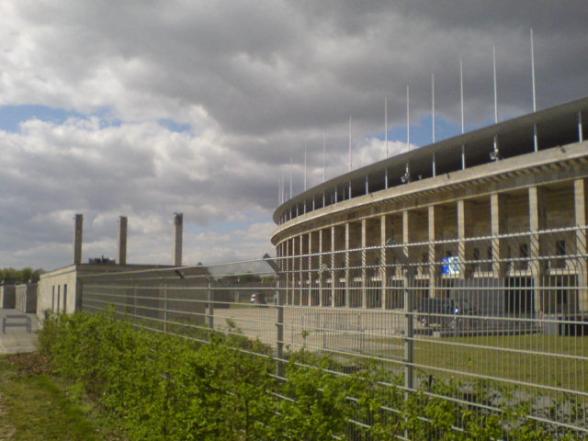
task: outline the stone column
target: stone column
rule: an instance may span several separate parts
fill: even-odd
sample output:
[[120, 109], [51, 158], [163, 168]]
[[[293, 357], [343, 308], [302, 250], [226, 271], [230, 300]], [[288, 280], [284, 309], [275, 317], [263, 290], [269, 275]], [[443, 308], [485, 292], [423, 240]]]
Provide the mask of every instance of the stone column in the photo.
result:
[[299, 306], [303, 306], [303, 301], [305, 289], [304, 287], [305, 283], [304, 272], [304, 258], [302, 257], [304, 253], [304, 233], [299, 236], [299, 287], [300, 285], [299, 292]]
[[345, 225], [345, 286], [345, 307], [348, 308], [350, 307], [351, 294], [350, 283], [350, 251], [349, 253], [350, 245], [350, 224], [348, 221]]
[[529, 201], [529, 225], [530, 229], [529, 246], [529, 254], [530, 260], [529, 269], [531, 270], [534, 286], [534, 302], [535, 312], [539, 312], [543, 311], [543, 283], [544, 285], [541, 263], [539, 259], [541, 251], [540, 246], [540, 236], [538, 232], [542, 229], [543, 225], [542, 219], [543, 215], [541, 188], [536, 186], [531, 186], [528, 191]]
[[429, 298], [436, 298], [436, 286], [437, 282], [436, 265], [437, 260], [435, 240], [436, 240], [436, 229], [437, 213], [438, 209], [434, 206], [428, 206], [428, 220], [429, 260]]
[[74, 265], [79, 265], [82, 261], [82, 252], [83, 230], [83, 214], [76, 214], [75, 217], [74, 242]]
[[289, 239], [290, 245], [290, 300], [290, 304], [294, 306], [295, 291], [296, 287], [295, 282], [295, 277], [296, 261], [295, 257], [296, 253], [295, 238], [293, 237]]
[[387, 283], [388, 279], [387, 262], [387, 253], [386, 246], [387, 242], [386, 219], [386, 215], [382, 215], [380, 218], [380, 241], [381, 245], [380, 258], [381, 289], [381, 308], [386, 310], [387, 294]]
[[465, 279], [466, 277], [466, 262], [467, 258], [466, 253], [466, 244], [465, 240], [466, 236], [466, 202], [462, 199], [457, 201], [457, 225], [458, 247], [458, 257], [460, 272], [460, 278]]
[[119, 235], [118, 237], [119, 265], [126, 265], [127, 259], [127, 225], [128, 221], [126, 216], [120, 216], [119, 221]]
[[291, 305], [295, 305], [295, 298], [297, 289], [296, 284], [296, 275], [298, 260], [297, 256], [298, 252], [297, 253], [296, 237], [291, 237], [291, 248], [292, 252], [291, 265], [292, 266], [291, 271]]
[[334, 307], [336, 306], [335, 296], [336, 294], [336, 279], [335, 281], [336, 274], [334, 269], [336, 264], [336, 253], [335, 255], [336, 248], [335, 244], [336, 240], [336, 235], [335, 226], [332, 226], [331, 229], [331, 306]]
[[[404, 267], [404, 264], [410, 263], [410, 252], [408, 244], [410, 243], [410, 228], [409, 224], [411, 215], [407, 209], [402, 212], [402, 241], [403, 245], [402, 252], [403, 267]], [[409, 285], [408, 287], [409, 280], [406, 276], [406, 272], [403, 268], [403, 285], [406, 288], [410, 289]], [[413, 293], [408, 292], [409, 296]]]
[[280, 260], [282, 244], [280, 243], [279, 242], [276, 246], [276, 257], [275, 262], [277, 266], [277, 270], [278, 272], [282, 270], [281, 264], [282, 266], [282, 261]]
[[291, 282], [290, 277], [290, 264], [291, 260], [290, 253], [290, 240], [286, 239], [284, 242], [285, 248], [285, 255], [286, 259], [284, 262], [285, 273], [286, 289], [286, 299], [285, 303], [289, 305], [290, 287]]
[[493, 276], [497, 278], [503, 277], [505, 269], [505, 265], [499, 261], [503, 258], [503, 252], [499, 235], [503, 233], [502, 222], [502, 205], [503, 197], [498, 193], [491, 193], [490, 198], [491, 232], [492, 240], [491, 246], [492, 248], [492, 266]]
[[323, 281], [325, 276], [323, 273], [323, 267], [324, 263], [323, 254], [324, 250], [323, 235], [323, 229], [318, 230], [318, 242], [319, 240], [318, 248], [319, 252], [318, 261], [318, 282], [319, 280], [318, 288], [319, 296], [318, 294], [319, 307], [323, 307]]
[[313, 273], [314, 269], [312, 263], [313, 265], [313, 246], [312, 248], [313, 240], [313, 235], [312, 231], [308, 233], [308, 256], [307, 260], [308, 264], [307, 271], [307, 278], [308, 283], [307, 296], [307, 305], [312, 307], [313, 279]]
[[182, 265], [182, 257], [183, 235], [183, 213], [176, 213], [174, 217], [174, 266], [178, 267]]
[[587, 219], [586, 210], [586, 180], [577, 178], [574, 182], [574, 196], [575, 218], [575, 224], [577, 228], [576, 235], [576, 254], [583, 257], [578, 258], [577, 274], [579, 287], [577, 305], [578, 303], [578, 312], [588, 312], [588, 259], [586, 259], [587, 247], [586, 239], [587, 241], [586, 223]]
[[366, 287], [367, 283], [367, 253], [366, 249], [367, 245], [367, 219], [363, 218], [361, 222], [361, 246], [362, 250], [361, 253], [361, 284], [362, 308], [365, 309], [367, 308], [367, 291]]
[[410, 214], [408, 210], [404, 210], [402, 213], [402, 226], [403, 230], [402, 234], [403, 248], [404, 259], [409, 260], [409, 250], [408, 243], [410, 243], [410, 232], [409, 230]]

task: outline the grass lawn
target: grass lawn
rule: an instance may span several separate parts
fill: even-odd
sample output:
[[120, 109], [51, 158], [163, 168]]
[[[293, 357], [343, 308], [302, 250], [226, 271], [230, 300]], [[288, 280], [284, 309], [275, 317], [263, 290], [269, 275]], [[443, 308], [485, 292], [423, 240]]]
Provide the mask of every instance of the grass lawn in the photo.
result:
[[[583, 391], [588, 391], [588, 361], [576, 357], [588, 357], [588, 337], [566, 337], [535, 335], [522, 335], [516, 336], [454, 337], [418, 341], [415, 345], [415, 361], [420, 364], [520, 381]], [[474, 345], [482, 347], [461, 346], [459, 345]], [[512, 350], [526, 351], [528, 352], [517, 352]]]
[[85, 441], [104, 440], [108, 441], [125, 440], [110, 420], [103, 416], [85, 399], [79, 388], [65, 385], [50, 376], [47, 369], [45, 360], [37, 354], [25, 354], [13, 356], [0, 356], [0, 441]]
[[[584, 392], [588, 391], [588, 336], [575, 337], [569, 336], [549, 336], [537, 334], [521, 335], [458, 337], [442, 337], [438, 338], [418, 336], [414, 346], [415, 362], [425, 367], [418, 370], [445, 377], [451, 374], [438, 370], [425, 368], [432, 367], [480, 375]], [[364, 352], [402, 360], [404, 354], [402, 337], [396, 338], [373, 338], [374, 347]], [[471, 376], [456, 374], [467, 378]]]

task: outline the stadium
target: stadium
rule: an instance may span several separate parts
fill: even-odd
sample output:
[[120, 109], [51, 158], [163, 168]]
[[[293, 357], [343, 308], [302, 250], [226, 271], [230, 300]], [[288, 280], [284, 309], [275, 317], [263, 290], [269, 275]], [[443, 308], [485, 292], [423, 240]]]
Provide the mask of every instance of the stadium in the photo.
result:
[[570, 322], [588, 312], [586, 241], [586, 179], [588, 175], [588, 144], [585, 140], [588, 111], [588, 97], [515, 118], [415, 149], [333, 178], [287, 200], [276, 209], [273, 216], [277, 228], [272, 237], [282, 270], [286, 275], [286, 304], [302, 306], [383, 309], [402, 308], [405, 292], [410, 289], [415, 308], [444, 312], [445, 308], [492, 316], [567, 317]]

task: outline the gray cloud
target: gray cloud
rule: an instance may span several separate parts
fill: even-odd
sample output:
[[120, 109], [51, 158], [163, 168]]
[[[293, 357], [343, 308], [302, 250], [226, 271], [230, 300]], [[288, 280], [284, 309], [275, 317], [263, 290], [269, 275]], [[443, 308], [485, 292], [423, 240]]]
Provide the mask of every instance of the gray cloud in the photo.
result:
[[[271, 249], [267, 243], [252, 245], [260, 230], [266, 233], [277, 198], [277, 182], [292, 157], [295, 164], [295, 187], [300, 190], [303, 146], [308, 145], [312, 180], [320, 179], [322, 133], [327, 133], [329, 176], [345, 171], [347, 117], [352, 114], [357, 163], [379, 158], [381, 145], [369, 136], [382, 131], [383, 97], [389, 96], [390, 126], [404, 124], [404, 87], [410, 82], [414, 121], [429, 112], [431, 71], [436, 74], [438, 113], [455, 122], [458, 115], [458, 59], [464, 59], [467, 123], [475, 125], [490, 120], [492, 113], [491, 46], [497, 47], [500, 116], [504, 118], [531, 110], [529, 27], [535, 30], [538, 100], [540, 108], [582, 96], [588, 89], [585, 24], [588, 18], [585, 1], [442, 1], [279, 1], [128, 1], [115, 5], [102, 1], [38, 2], [26, 0], [0, 3], [3, 26], [0, 33], [0, 104], [41, 104], [89, 113], [104, 112], [123, 123], [112, 127], [99, 120], [72, 120], [60, 125], [28, 121], [19, 134], [0, 133], [3, 154], [0, 182], [5, 197], [0, 199], [0, 258], [7, 263], [35, 262], [47, 266], [68, 260], [71, 216], [76, 210], [88, 213], [94, 252], [108, 250], [114, 238], [111, 224], [122, 211], [137, 219], [138, 256], [161, 257], [168, 254], [168, 245], [156, 239], [168, 233], [168, 218], [173, 211], [183, 210], [195, 229], [191, 252], [194, 259], [205, 260], [211, 249], [201, 245], [215, 237], [219, 244], [214, 258], [236, 257]], [[191, 124], [191, 133], [173, 133], [156, 123], [163, 118]], [[237, 232], [248, 237], [240, 251], [230, 248]], [[220, 235], [213, 227], [234, 221], [240, 225]], [[247, 222], [260, 227], [251, 231]]]

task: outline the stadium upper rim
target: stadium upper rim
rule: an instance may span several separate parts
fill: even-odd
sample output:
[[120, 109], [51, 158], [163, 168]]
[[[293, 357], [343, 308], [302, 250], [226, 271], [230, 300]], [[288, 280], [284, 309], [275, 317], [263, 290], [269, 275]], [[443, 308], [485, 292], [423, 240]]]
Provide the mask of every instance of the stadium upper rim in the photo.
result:
[[[536, 128], [538, 139], [538, 151], [579, 141], [578, 132], [588, 125], [588, 96], [569, 102], [507, 120], [404, 152], [399, 154], [337, 176], [298, 194], [277, 207], [273, 215], [274, 222], [279, 225], [283, 224], [299, 216], [349, 199], [347, 192], [351, 186], [351, 199], [360, 196], [404, 184], [401, 177], [406, 174], [407, 164], [410, 171], [409, 181], [420, 180], [453, 172], [495, 161], [491, 157], [496, 137], [501, 160], [512, 157], [535, 152], [533, 134]], [[342, 200], [334, 199], [333, 194], [337, 190], [341, 190]], [[322, 204], [325, 194], [330, 194], [330, 203]], [[319, 207], [312, 209], [312, 201], [318, 201]], [[384, 185], [387, 174], [388, 186]], [[465, 153], [465, 168], [462, 162]], [[289, 212], [291, 216], [285, 219]]]

